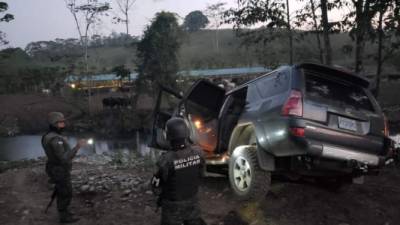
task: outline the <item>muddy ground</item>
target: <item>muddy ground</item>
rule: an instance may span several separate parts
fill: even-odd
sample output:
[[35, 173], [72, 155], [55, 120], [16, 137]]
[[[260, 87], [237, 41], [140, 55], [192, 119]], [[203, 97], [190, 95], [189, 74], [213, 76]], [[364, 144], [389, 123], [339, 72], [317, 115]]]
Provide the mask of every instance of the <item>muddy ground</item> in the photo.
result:
[[[225, 224], [236, 225], [246, 224], [275, 225], [287, 225], [291, 224], [306, 225], [393, 225], [400, 224], [400, 167], [390, 166], [378, 176], [367, 177], [364, 185], [354, 184], [346, 187], [340, 191], [333, 191], [310, 181], [295, 183], [286, 182], [274, 178], [270, 193], [265, 196], [259, 196], [258, 201], [242, 202], [236, 199], [231, 192], [226, 177], [204, 177], [200, 190], [199, 196], [204, 218], [208, 224], [221, 225]], [[109, 163], [104, 165], [75, 162], [73, 171], [74, 197], [72, 204], [72, 209], [81, 219], [77, 224], [87, 225], [138, 224], [143, 225], [158, 224], [161, 212], [155, 213], [156, 200], [148, 188], [148, 181], [152, 173], [152, 166], [142, 162], [133, 167], [125, 168], [119, 168]], [[44, 165], [42, 161], [24, 168], [16, 168], [0, 173], [0, 223], [13, 225], [20, 224], [57, 224], [57, 213], [55, 203], [47, 214], [42, 213], [48, 202], [51, 190], [44, 172]]]

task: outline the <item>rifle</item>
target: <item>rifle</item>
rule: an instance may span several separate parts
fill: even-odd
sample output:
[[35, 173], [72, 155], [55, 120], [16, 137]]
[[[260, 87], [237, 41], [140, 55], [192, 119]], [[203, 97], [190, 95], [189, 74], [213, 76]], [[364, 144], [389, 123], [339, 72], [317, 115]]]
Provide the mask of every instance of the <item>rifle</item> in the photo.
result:
[[162, 198], [160, 194], [157, 198], [156, 207], [155, 212], [157, 213], [161, 207], [162, 205]]
[[156, 207], [155, 212], [157, 213], [162, 204], [162, 198], [161, 191], [162, 193], [161, 180], [159, 174], [159, 173], [155, 174], [154, 174], [152, 178], [150, 183], [152, 191], [155, 196], [157, 196]]
[[57, 190], [55, 186], [53, 192], [54, 193], [52, 193], [50, 202], [48, 204], [44, 212], [46, 215], [48, 210], [52, 204], [54, 200], [57, 195]]

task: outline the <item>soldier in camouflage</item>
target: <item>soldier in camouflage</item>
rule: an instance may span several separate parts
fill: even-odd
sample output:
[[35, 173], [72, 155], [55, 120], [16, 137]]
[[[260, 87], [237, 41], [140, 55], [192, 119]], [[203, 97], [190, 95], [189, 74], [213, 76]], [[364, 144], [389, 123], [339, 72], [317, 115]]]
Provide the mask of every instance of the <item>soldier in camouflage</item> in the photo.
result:
[[46, 170], [51, 182], [55, 184], [55, 189], [54, 193], [57, 198], [57, 206], [59, 214], [60, 223], [72, 223], [78, 221], [78, 218], [74, 218], [72, 213], [69, 211], [68, 207], [70, 204], [72, 197], [71, 171], [72, 167], [72, 160], [80, 148], [86, 144], [86, 140], [79, 140], [75, 147], [72, 150], [66, 139], [60, 134], [65, 127], [65, 119], [63, 114], [59, 112], [52, 112], [48, 114], [49, 131], [42, 137], [42, 145], [47, 157]]
[[204, 169], [204, 158], [201, 149], [187, 144], [187, 139], [189, 136], [189, 132], [184, 120], [180, 118], [173, 118], [167, 121], [166, 126], [167, 138], [170, 142], [171, 148], [168, 152], [162, 155], [157, 163], [157, 170], [152, 179], [153, 190], [161, 190], [159, 197], [161, 199], [160, 203], [162, 208], [161, 225], [179, 225], [183, 224], [192, 225], [201, 225], [205, 223], [200, 216], [200, 210], [197, 197], [198, 188]]

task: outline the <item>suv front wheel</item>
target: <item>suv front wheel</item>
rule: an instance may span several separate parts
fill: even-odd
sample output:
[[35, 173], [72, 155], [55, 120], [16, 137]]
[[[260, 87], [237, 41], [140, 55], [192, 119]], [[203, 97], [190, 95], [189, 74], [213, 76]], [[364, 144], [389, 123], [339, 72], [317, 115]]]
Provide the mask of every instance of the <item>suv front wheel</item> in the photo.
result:
[[232, 189], [236, 195], [240, 198], [244, 200], [259, 198], [266, 195], [270, 188], [271, 178], [270, 173], [261, 169], [258, 163], [256, 151], [256, 147], [249, 145], [242, 145], [235, 148], [231, 156], [229, 164], [229, 178]]

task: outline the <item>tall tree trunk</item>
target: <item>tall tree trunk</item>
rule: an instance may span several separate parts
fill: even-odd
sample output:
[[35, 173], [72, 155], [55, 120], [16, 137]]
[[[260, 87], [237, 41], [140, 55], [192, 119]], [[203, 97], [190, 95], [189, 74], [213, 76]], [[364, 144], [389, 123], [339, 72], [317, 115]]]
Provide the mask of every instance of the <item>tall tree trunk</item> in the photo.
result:
[[383, 38], [383, 16], [385, 9], [381, 9], [379, 16], [378, 31], [378, 47], [377, 66], [376, 81], [376, 85], [374, 93], [377, 98], [379, 94], [379, 93], [381, 77], [382, 64], [383, 64], [382, 56]]
[[356, 31], [355, 50], [355, 72], [358, 73], [362, 70], [362, 52], [363, 34], [362, 36], [363, 30], [363, 15], [362, 10], [363, 12], [363, 4], [364, 0], [359, 0], [355, 2], [356, 14]]
[[292, 65], [293, 63], [293, 37], [291, 27], [290, 21], [289, 4], [289, 0], [286, 0], [287, 17], [287, 25], [289, 37], [289, 64]]
[[125, 23], [126, 25], [126, 32], [128, 36], [129, 34], [129, 21], [128, 10], [130, 9], [126, 8], [125, 15], [126, 19]]
[[329, 29], [330, 29], [328, 21], [328, 17], [327, 0], [321, 0], [321, 8], [322, 24], [323, 28], [324, 46], [324, 50], [325, 48], [324, 55], [324, 63], [327, 65], [331, 65], [332, 63], [332, 52], [329, 35]]
[[[79, 34], [80, 40], [81, 45], [84, 45], [84, 41], [82, 37], [83, 37], [81, 29], [76, 13], [76, 2], [75, 0], [70, 2], [70, 5], [67, 4], [67, 7], [70, 11], [73, 16], [77, 29]], [[66, 3], [68, 3], [67, 0]]]
[[85, 50], [85, 73], [87, 78], [88, 92], [88, 109], [89, 115], [92, 115], [92, 111], [91, 102], [92, 101], [91, 96], [92, 78], [90, 74], [89, 73], [88, 56], [88, 32], [90, 24], [91, 23], [87, 23], [86, 29], [85, 32], [85, 40], [84, 44]]
[[316, 34], [317, 43], [319, 51], [319, 58], [321, 63], [324, 63], [323, 54], [323, 50], [321, 44], [320, 36], [317, 21], [317, 19], [315, 5], [313, 0], [310, 0], [311, 7], [313, 19], [314, 25], [314, 27]]
[[358, 73], [362, 71], [363, 67], [363, 57], [365, 45], [365, 37], [368, 24], [372, 18], [370, 14], [370, 8], [371, 0], [359, 0], [357, 1], [353, 0], [353, 4], [355, 4], [356, 12], [356, 32], [355, 63], [355, 72]]

